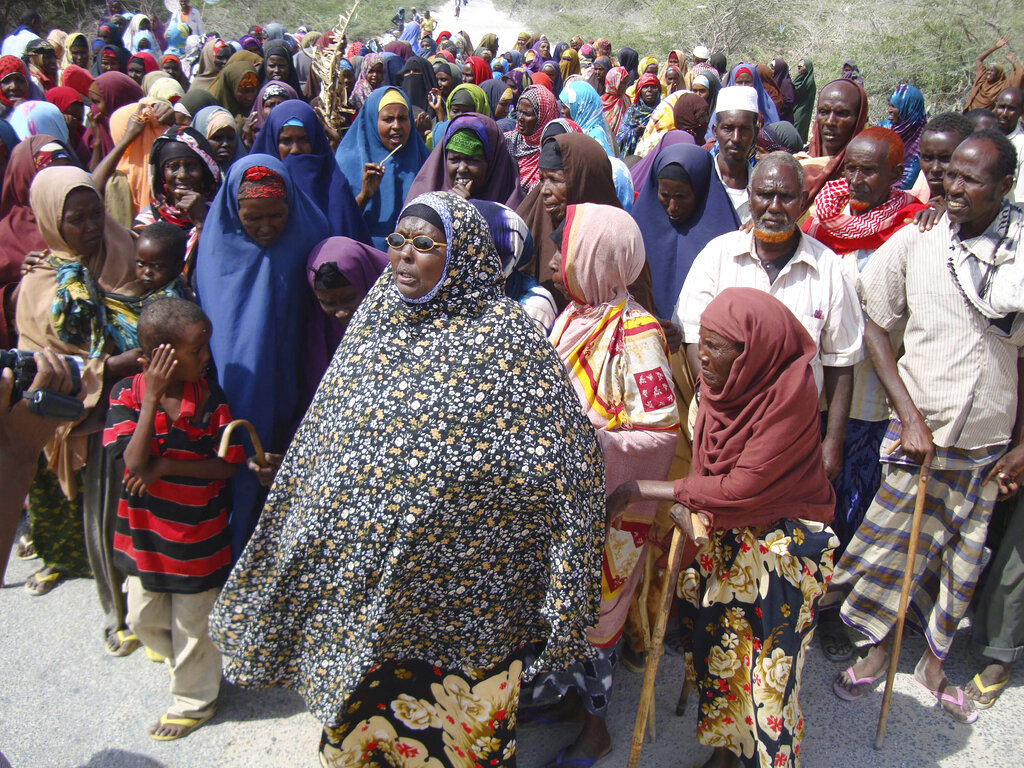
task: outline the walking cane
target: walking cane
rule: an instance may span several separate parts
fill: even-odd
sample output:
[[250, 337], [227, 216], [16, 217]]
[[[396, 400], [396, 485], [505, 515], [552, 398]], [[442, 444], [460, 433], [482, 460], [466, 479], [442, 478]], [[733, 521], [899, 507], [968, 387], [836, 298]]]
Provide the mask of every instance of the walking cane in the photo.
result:
[[882, 704], [874, 745], [875, 750], [881, 750], [884, 739], [887, 721], [891, 704], [892, 688], [898, 665], [907, 610], [914, 571], [914, 563], [916, 556], [929, 475], [929, 466], [922, 465], [918, 481], [906, 562], [901, 589], [900, 597]]
[[240, 427], [245, 427], [248, 433], [254, 448], [254, 459], [256, 463], [262, 467], [269, 466], [269, 462], [266, 457], [259, 437], [254, 427], [249, 421], [242, 419], [238, 419], [229, 423], [224, 432], [218, 450], [218, 456], [222, 459], [226, 457], [230, 446], [231, 437], [236, 428]]
[[[651, 639], [651, 646], [647, 654], [643, 684], [634, 727], [627, 768], [637, 768], [642, 749], [649, 714], [653, 718], [653, 705], [655, 681], [657, 669], [663, 650], [663, 644], [667, 621], [676, 587], [685, 540], [685, 536], [678, 526], [674, 526], [669, 555], [669, 564], [663, 585], [662, 602], [656, 620]], [[690, 511], [682, 505], [674, 504], [671, 511], [677, 514], [689, 514], [694, 543], [702, 546], [708, 542], [708, 533], [698, 514]]]

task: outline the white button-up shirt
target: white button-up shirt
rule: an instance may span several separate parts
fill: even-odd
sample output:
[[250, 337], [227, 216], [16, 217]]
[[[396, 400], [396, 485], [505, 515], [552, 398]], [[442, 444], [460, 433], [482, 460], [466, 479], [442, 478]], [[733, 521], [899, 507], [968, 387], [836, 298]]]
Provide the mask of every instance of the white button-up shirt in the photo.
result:
[[816, 342], [819, 351], [810, 364], [820, 393], [823, 387], [823, 366], [836, 367], [852, 366], [866, 357], [863, 345], [864, 320], [853, 281], [843, 268], [839, 258], [830, 248], [802, 233], [797, 250], [772, 283], [756, 252], [752, 233], [737, 231], [714, 238], [697, 256], [686, 278], [673, 313], [673, 322], [682, 327], [685, 344], [698, 343], [701, 314], [709, 303], [723, 290], [730, 287], [756, 288], [774, 296], [790, 309]]

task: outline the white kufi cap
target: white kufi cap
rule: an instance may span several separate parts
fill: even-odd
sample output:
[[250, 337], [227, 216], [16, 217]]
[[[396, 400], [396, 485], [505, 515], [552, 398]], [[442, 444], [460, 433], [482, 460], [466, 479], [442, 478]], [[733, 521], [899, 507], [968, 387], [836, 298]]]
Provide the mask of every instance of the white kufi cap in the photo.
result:
[[695, 59], [707, 60], [710, 56], [710, 52], [708, 48], [704, 45], [698, 45], [694, 47], [692, 53]]
[[716, 104], [715, 114], [732, 111], [746, 111], [759, 114], [757, 90], [753, 87], [744, 85], [722, 87], [719, 91]]

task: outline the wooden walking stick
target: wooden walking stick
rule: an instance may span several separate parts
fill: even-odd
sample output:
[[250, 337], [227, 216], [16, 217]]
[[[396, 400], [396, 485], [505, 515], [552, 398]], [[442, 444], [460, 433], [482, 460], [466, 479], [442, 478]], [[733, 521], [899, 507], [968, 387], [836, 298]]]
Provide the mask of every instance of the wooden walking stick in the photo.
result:
[[875, 750], [881, 749], [884, 740], [887, 721], [890, 710], [893, 684], [898, 665], [906, 616], [914, 572], [914, 563], [917, 551], [928, 481], [930, 472], [928, 465], [922, 465], [918, 481], [905, 569], [903, 577], [897, 616], [885, 685], [883, 700], [874, 743]]
[[[635, 722], [627, 768], [637, 768], [641, 754], [648, 718], [653, 715], [654, 689], [657, 669], [663, 650], [664, 636], [679, 573], [685, 541], [685, 536], [678, 526], [674, 526], [669, 555], [669, 564], [663, 585], [662, 604], [657, 615], [647, 656], [642, 689]], [[708, 542], [708, 533], [698, 514], [679, 504], [674, 504], [671, 511], [677, 514], [689, 514], [695, 543], [702, 546]]]
[[229, 423], [224, 432], [218, 450], [218, 455], [221, 459], [225, 458], [230, 447], [230, 439], [235, 429], [241, 426], [246, 428], [254, 448], [254, 459], [256, 463], [262, 467], [266, 467], [270, 465], [266, 457], [259, 437], [254, 427], [249, 421], [242, 419], [238, 419]]

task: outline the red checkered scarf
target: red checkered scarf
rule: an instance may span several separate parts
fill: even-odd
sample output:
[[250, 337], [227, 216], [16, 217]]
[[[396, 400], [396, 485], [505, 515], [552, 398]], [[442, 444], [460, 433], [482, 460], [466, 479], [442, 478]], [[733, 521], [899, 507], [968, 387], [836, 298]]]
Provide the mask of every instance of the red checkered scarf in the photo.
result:
[[905, 219], [924, 206], [914, 196], [894, 185], [886, 202], [861, 215], [854, 216], [843, 211], [850, 201], [849, 185], [844, 177], [826, 183], [815, 199], [814, 215], [808, 219], [803, 228], [806, 233], [827, 245], [838, 253], [844, 253], [863, 248], [877, 249], [895, 231], [906, 223]]

